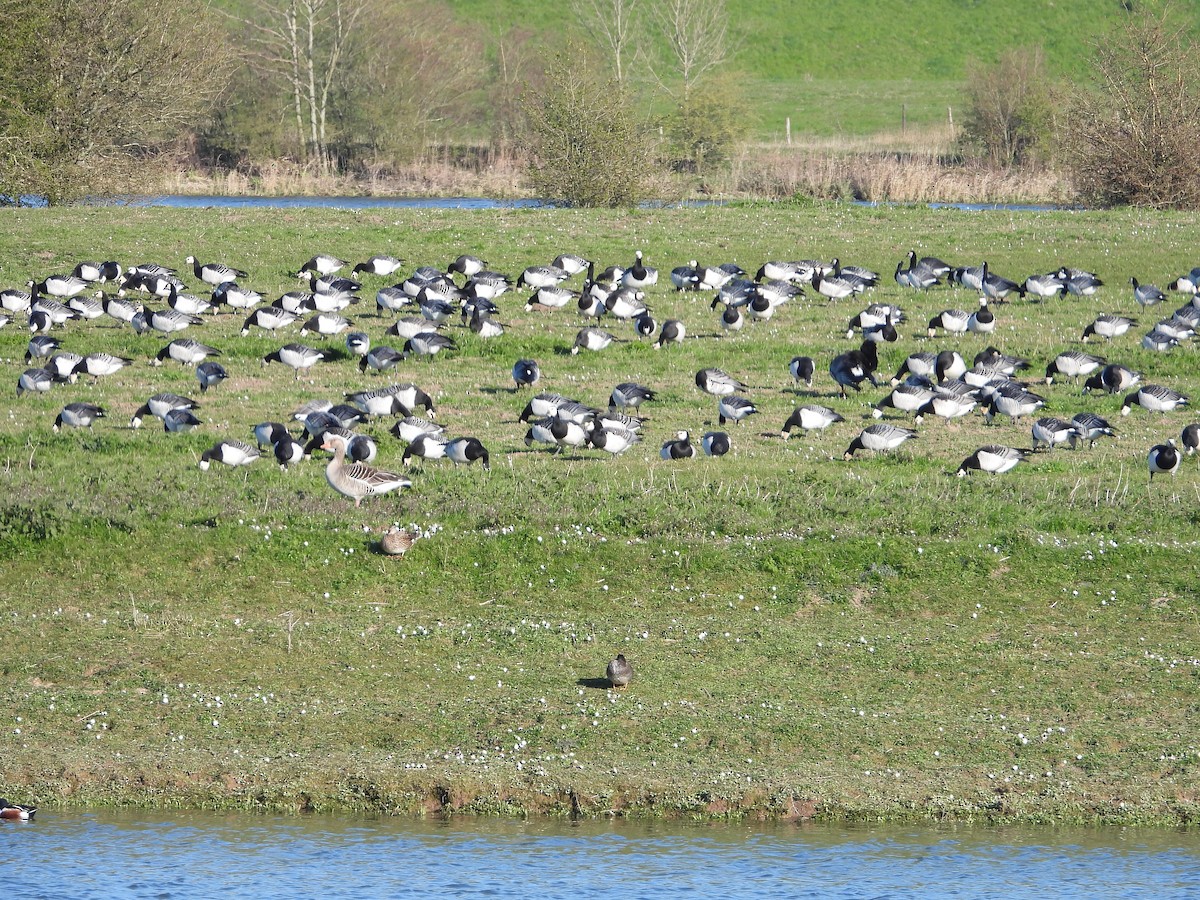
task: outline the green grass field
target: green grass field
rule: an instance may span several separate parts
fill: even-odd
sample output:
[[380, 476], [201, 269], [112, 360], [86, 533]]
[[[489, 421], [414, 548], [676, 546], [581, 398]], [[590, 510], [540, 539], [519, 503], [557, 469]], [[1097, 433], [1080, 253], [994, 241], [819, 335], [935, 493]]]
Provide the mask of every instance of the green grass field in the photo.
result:
[[[566, 251], [623, 264], [640, 248], [662, 276], [646, 298], [657, 319], [683, 319], [692, 338], [656, 352], [624, 323], [601, 323], [623, 341], [600, 353], [567, 353], [581, 321], [569, 310], [526, 312], [518, 291], [499, 298], [506, 335], [486, 341], [453, 324], [458, 353], [402, 363], [391, 375], [361, 375], [338, 338], [306, 338], [330, 355], [301, 380], [260, 358], [297, 335], [238, 335], [244, 315], [224, 313], [185, 333], [218, 348], [230, 378], [201, 397], [190, 368], [147, 365], [169, 337], [137, 334], [104, 318], [57, 332], [65, 351], [121, 353], [135, 362], [115, 375], [15, 397], [28, 335], [20, 315], [0, 331], [0, 571], [7, 648], [0, 680], [5, 797], [41, 803], [531, 813], [1177, 823], [1196, 819], [1196, 532], [1200, 469], [1195, 459], [1148, 484], [1146, 451], [1193, 421], [1194, 412], [1119, 414], [1121, 400], [1038, 377], [1100, 311], [1139, 317], [1130, 335], [1091, 350], [1196, 398], [1200, 377], [1190, 343], [1163, 354], [1141, 349], [1140, 335], [1186, 298], [1138, 311], [1127, 279], [1161, 285], [1197, 264], [1200, 218], [1180, 213], [988, 213], [802, 204], [649, 211], [8, 210], [0, 239], [0, 287], [17, 286], [92, 258], [183, 266], [186, 254], [247, 269], [245, 283], [271, 298], [297, 285], [291, 273], [316, 251], [356, 261], [379, 251], [442, 267], [469, 250], [510, 275]], [[887, 387], [839, 400], [825, 366], [847, 348], [846, 322], [871, 300], [898, 302], [908, 313], [899, 342], [881, 348], [881, 375], [891, 375], [914, 350], [956, 348], [968, 359], [989, 343], [1025, 358], [1048, 415], [1100, 412], [1119, 432], [1090, 449], [1043, 451], [1005, 476], [954, 478], [961, 459], [985, 442], [1030, 446], [1029, 423], [928, 420], [898, 453], [841, 458]], [[430, 460], [412, 467], [413, 489], [354, 505], [327, 487], [322, 452], [284, 473], [266, 458], [245, 469], [198, 469], [199, 454], [224, 436], [251, 441], [255, 422], [286, 419], [303, 401], [408, 380], [430, 392], [451, 435], [477, 435], [491, 451], [491, 472]], [[666, 272], [692, 258], [755, 270], [764, 260], [838, 257], [886, 276], [869, 297], [829, 302], [812, 293], [733, 337], [719, 337], [709, 297], [673, 293]], [[942, 308], [974, 306], [976, 294], [944, 287], [917, 295], [889, 277], [909, 249], [1018, 278], [1067, 264], [1097, 270], [1107, 283], [1097, 297], [1003, 304], [996, 335], [925, 338], [925, 323]], [[635, 380], [656, 389], [640, 444], [622, 457], [526, 447], [510, 366], [531, 355], [543, 366], [541, 387], [602, 407], [615, 383]], [[760, 413], [730, 431], [734, 450], [725, 458], [664, 462], [658, 448], [680, 428], [698, 435], [716, 424], [716, 402], [693, 385], [695, 371], [716, 365], [746, 382]], [[135, 407], [165, 389], [198, 398], [203, 425], [190, 435], [127, 427]], [[777, 432], [795, 405], [825, 403], [847, 418], [824, 433], [782, 441]], [[401, 561], [374, 552], [381, 527], [412, 522], [428, 533]], [[99, 401], [109, 413], [90, 430], [51, 431], [56, 413], [73, 400]], [[372, 279], [347, 315], [379, 345], [390, 319], [375, 317]], [[399, 469], [403, 445], [377, 420], [362, 428], [379, 439], [378, 466]], [[630, 688], [605, 690], [604, 664], [620, 651], [637, 669]], [[786, 364], [800, 352], [819, 362], [813, 392], [792, 385]]]

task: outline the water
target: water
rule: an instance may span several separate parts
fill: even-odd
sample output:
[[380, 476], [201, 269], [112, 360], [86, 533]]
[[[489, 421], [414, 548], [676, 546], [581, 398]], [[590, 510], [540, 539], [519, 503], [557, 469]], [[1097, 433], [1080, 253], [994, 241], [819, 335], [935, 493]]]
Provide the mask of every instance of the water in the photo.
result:
[[359, 209], [390, 208], [417, 209], [501, 209], [538, 208], [551, 205], [539, 200], [527, 199], [501, 200], [474, 197], [424, 198], [357, 196], [326, 197], [318, 196], [267, 197], [263, 196], [214, 196], [162, 195], [124, 198], [107, 198], [96, 203], [140, 207], [204, 208], [210, 207], [233, 208], [247, 207], [256, 208], [318, 208]]
[[1083, 830], [812, 826], [753, 826], [612, 822], [521, 822], [469, 819], [438, 823], [402, 819], [290, 818], [245, 814], [43, 811], [34, 823], [2, 823], [0, 849], [11, 865], [4, 867], [23, 894], [45, 898], [273, 898], [465, 897], [604, 898], [720, 897], [724, 900], [787, 898], [1118, 898], [1163, 900], [1200, 896], [1200, 832], [1161, 830]]

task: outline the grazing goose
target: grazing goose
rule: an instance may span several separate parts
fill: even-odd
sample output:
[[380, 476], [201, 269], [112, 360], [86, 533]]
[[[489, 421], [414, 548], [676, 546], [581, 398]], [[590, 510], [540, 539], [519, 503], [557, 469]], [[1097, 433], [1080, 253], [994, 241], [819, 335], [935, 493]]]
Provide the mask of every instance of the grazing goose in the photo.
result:
[[626, 382], [617, 385], [613, 390], [610, 398], [612, 406], [619, 409], [638, 409], [644, 402], [656, 400], [656, 392], [645, 386], [632, 382]]
[[297, 315], [278, 306], [272, 305], [256, 309], [248, 316], [243, 325], [241, 331], [242, 336], [249, 335], [251, 327], [255, 327], [270, 331], [281, 329], [295, 323]]
[[146, 403], [135, 411], [129, 423], [131, 428], [136, 429], [140, 427], [143, 419], [146, 415], [153, 415], [162, 420], [171, 409], [184, 408], [193, 410], [199, 408], [199, 404], [192, 399], [168, 392], [164, 392], [151, 396]]
[[216, 443], [201, 455], [199, 465], [201, 469], [207, 471], [213, 461], [232, 467], [244, 466], [252, 463], [260, 457], [260, 451], [255, 447], [244, 442], [232, 439], [226, 439]]
[[633, 322], [634, 329], [640, 338], [649, 337], [653, 336], [658, 324], [648, 310], [643, 310], [643, 312], [634, 317]]
[[625, 270], [621, 278], [622, 284], [627, 287], [631, 287], [639, 290], [656, 284], [658, 277], [657, 269], [644, 265], [642, 251], [638, 250], [635, 254], [635, 261], [633, 265]]
[[1166, 352], [1179, 345], [1179, 339], [1171, 333], [1160, 329], [1156, 325], [1155, 329], [1143, 336], [1141, 346], [1145, 349], [1157, 352]]
[[377, 372], [382, 372], [399, 364], [405, 357], [401, 352], [389, 346], [384, 345], [372, 348], [360, 358], [358, 366], [360, 371], [365, 373], [368, 368]]
[[1171, 438], [1164, 444], [1158, 444], [1151, 447], [1147, 459], [1149, 474], [1149, 479], [1152, 483], [1154, 475], [1165, 473], [1173, 475], [1178, 471], [1181, 463], [1181, 456], [1177, 449], [1175, 440]]
[[209, 388], [215, 386], [228, 377], [228, 373], [220, 363], [213, 361], [205, 361], [197, 365], [195, 373], [202, 393], [206, 392]]
[[553, 286], [538, 289], [529, 298], [525, 307], [526, 311], [531, 311], [535, 306], [539, 306], [550, 309], [560, 309], [565, 307], [573, 301], [577, 301], [581, 295], [577, 292], [560, 286]]
[[1034, 393], [1028, 391], [1016, 383], [1006, 383], [995, 387], [990, 391], [988, 399], [989, 405], [984, 417], [989, 424], [996, 415], [1001, 414], [1008, 416], [1012, 422], [1023, 416], [1033, 415], [1046, 404], [1045, 399]]
[[413, 298], [398, 285], [393, 285], [381, 288], [376, 293], [376, 300], [377, 314], [382, 317], [386, 313], [398, 313], [405, 307], [412, 304]]
[[807, 432], [815, 430], [823, 430], [833, 424], [845, 421], [844, 417], [829, 408], [820, 405], [810, 404], [796, 408], [783, 425], [780, 434], [782, 440], [788, 440], [793, 429], [798, 427]]
[[393, 256], [385, 255], [372, 255], [366, 261], [356, 264], [351, 273], [357, 275], [363, 274], [384, 277], [392, 275], [403, 266], [403, 261]]
[[970, 314], [962, 310], [956, 309], [948, 309], [939, 313], [929, 321], [927, 332], [930, 338], [935, 337], [937, 329], [941, 329], [950, 334], [964, 334], [968, 329]]
[[296, 277], [305, 277], [312, 274], [323, 276], [329, 276], [341, 270], [348, 263], [330, 254], [317, 254], [304, 263], [296, 273]]
[[577, 355], [581, 348], [591, 351], [599, 351], [608, 347], [615, 339], [613, 335], [598, 328], [589, 326], [581, 329], [577, 334], [573, 345], [570, 350], [571, 355]]
[[92, 377], [94, 381], [102, 377], [114, 374], [132, 363], [131, 359], [117, 356], [104, 352], [89, 354], [77, 363], [72, 371], [73, 375], [86, 374]]
[[1170, 286], [1172, 290], [1183, 293], [1193, 295], [1197, 293], [1200, 288], [1200, 267], [1193, 267], [1188, 274], [1181, 276], [1173, 281]]
[[29, 368], [22, 372], [18, 379], [16, 391], [17, 397], [26, 392], [49, 392], [53, 384], [54, 379], [50, 371], [44, 368]]
[[1097, 414], [1089, 412], [1083, 412], [1073, 416], [1072, 421], [1080, 430], [1082, 439], [1086, 439], [1089, 443], [1089, 447], [1094, 447], [1098, 439], [1103, 436], [1115, 436], [1115, 431], [1107, 420]]
[[360, 391], [347, 394], [346, 399], [356, 408], [362, 411], [365, 415], [378, 417], [387, 416], [400, 416], [407, 415], [412, 411], [405, 407], [395, 392], [387, 389], [373, 389]]
[[[90, 284], [106, 281], [104, 269], [102, 264], [94, 261], [80, 261], [74, 268], [71, 274], [75, 277], [87, 282]], [[119, 267], [117, 273], [119, 276]]]
[[1159, 289], [1152, 285], [1141, 285], [1136, 277], [1131, 277], [1130, 282], [1133, 288], [1134, 298], [1139, 305], [1144, 308], [1148, 306], [1154, 305], [1166, 299], [1165, 294]]
[[834, 258], [831, 262], [829, 268], [834, 276], [861, 283], [863, 289], [876, 286], [882, 280], [878, 272], [856, 265], [842, 266], [838, 258]]
[[983, 280], [985, 269], [981, 266], [955, 267], [948, 274], [949, 280], [954, 284], [982, 293], [983, 289]]
[[4, 798], [0, 798], [0, 819], [25, 821], [33, 818], [37, 811], [37, 807], [19, 804], [14, 804]]
[[758, 408], [747, 398], [736, 394], [719, 398], [718, 405], [718, 424], [723, 425], [729, 420], [742, 424], [743, 420], [759, 412]]
[[90, 297], [80, 296], [74, 296], [67, 301], [67, 307], [75, 313], [77, 318], [83, 320], [92, 320], [100, 318], [105, 314], [103, 305], [97, 300]]
[[40, 282], [30, 281], [26, 283], [33, 294], [44, 294], [53, 297], [70, 298], [90, 287], [88, 282], [81, 278], [73, 275], [50, 275]]
[[926, 415], [935, 415], [948, 421], [952, 419], [963, 417], [969, 414], [975, 409], [977, 402], [973, 396], [946, 392], [940, 388], [915, 412], [914, 421], [920, 425]]
[[456, 344], [451, 338], [436, 332], [428, 331], [417, 334], [405, 341], [402, 350], [402, 360], [410, 353], [431, 359], [437, 354], [443, 351], [448, 351], [452, 352], [458, 349]]
[[167, 305], [178, 312], [189, 315], [200, 316], [206, 313], [216, 314], [216, 308], [211, 302], [191, 293], [172, 290], [166, 298]]
[[1136, 324], [1136, 320], [1120, 316], [1107, 314], [1100, 314], [1092, 323], [1085, 327], [1081, 339], [1085, 344], [1092, 335], [1097, 335], [1108, 340], [1124, 335], [1132, 325]]
[[860, 383], [865, 380], [869, 380], [873, 386], [878, 387], [879, 383], [874, 374], [878, 366], [878, 359], [875, 342], [864, 341], [859, 350], [849, 351], [834, 357], [829, 366], [829, 373], [838, 386], [839, 394], [844, 400], [847, 396], [846, 387], [852, 387], [856, 392], [861, 390]]
[[318, 313], [303, 324], [299, 331], [300, 335], [305, 335], [311, 333], [326, 336], [332, 336], [346, 332], [352, 327], [353, 322], [334, 312]]
[[446, 449], [446, 456], [457, 464], [469, 465], [476, 461], [480, 461], [484, 471], [490, 471], [490, 459], [488, 451], [476, 437], [461, 437], [448, 442]]
[[1027, 459], [1028, 454], [1025, 450], [999, 445], [986, 445], [979, 448], [963, 461], [956, 473], [958, 477], [965, 477], [969, 470], [983, 471], [993, 475], [1008, 472], [1019, 463]]
[[273, 454], [282, 471], [287, 471], [290, 466], [303, 460], [306, 456], [304, 445], [295, 440], [291, 434], [284, 431], [271, 445]]
[[248, 310], [253, 308], [263, 300], [262, 293], [240, 286], [236, 281], [223, 281], [214, 287], [211, 296], [214, 308], [223, 304], [234, 309]]
[[973, 365], [988, 365], [999, 369], [1009, 375], [1013, 375], [1016, 371], [1029, 368], [1030, 363], [1025, 359], [1004, 354], [998, 348], [990, 346], [977, 354], [973, 360]]
[[61, 351], [54, 354], [47, 362], [45, 366], [56, 382], [63, 382], [76, 383], [78, 376], [77, 367], [85, 360], [83, 356], [65, 351]]
[[290, 433], [283, 423], [267, 421], [255, 425], [252, 429], [260, 451], [263, 447], [272, 445]]
[[807, 265], [803, 262], [775, 261], [768, 261], [762, 265], [756, 274], [755, 280], [760, 282], [768, 280], [781, 280], [793, 283], [811, 280], [812, 264]]
[[661, 458], [665, 460], [690, 459], [696, 456], [695, 447], [691, 444], [689, 433], [685, 431], [677, 431], [675, 439], [663, 443], [660, 453]]
[[862, 282], [846, 277], [835, 275], [826, 275], [822, 270], [816, 269], [812, 277], [812, 286], [820, 294], [830, 300], [836, 300], [857, 294], [863, 290], [864, 286]]
[[616, 658], [610, 661], [606, 668], [606, 677], [611, 687], [616, 689], [627, 687], [633, 676], [633, 670], [623, 654], [618, 654]]
[[659, 330], [659, 337], [654, 343], [654, 349], [658, 349], [668, 343], [683, 343], [684, 337], [688, 336], [688, 330], [679, 319], [667, 319]]
[[590, 422], [584, 423], [560, 417], [556, 415], [535, 421], [526, 436], [527, 447], [533, 442], [550, 443], [555, 445], [554, 453], [561, 453], [567, 448], [578, 449], [588, 443], [592, 428]]
[[637, 432], [628, 429], [603, 427], [592, 430], [588, 436], [589, 443], [594, 447], [609, 453], [615, 456], [623, 453], [642, 439]]
[[1182, 430], [1180, 440], [1188, 456], [1194, 455], [1200, 447], [1200, 424], [1196, 423], [1192, 423], [1185, 426]]
[[1065, 351], [1057, 355], [1048, 365], [1045, 374], [1045, 380], [1047, 384], [1052, 384], [1056, 375], [1060, 375], [1071, 379], [1076, 382], [1082, 376], [1087, 376], [1106, 364], [1106, 360], [1101, 357], [1091, 355], [1078, 351]]
[[1101, 371], [1090, 376], [1085, 382], [1083, 392], [1086, 393], [1092, 390], [1103, 390], [1108, 393], [1113, 394], [1127, 391], [1141, 381], [1142, 374], [1119, 364], [1108, 364]]
[[28, 363], [35, 359], [47, 358], [54, 354], [61, 346], [60, 342], [56, 339], [47, 335], [33, 335], [28, 343], [24, 361]]
[[671, 269], [670, 278], [677, 291], [692, 291], [699, 290], [702, 279], [697, 260], [691, 260], [689, 264]]
[[1044, 417], [1035, 421], [1031, 429], [1033, 450], [1037, 450], [1039, 444], [1043, 444], [1051, 452], [1058, 443], [1069, 443], [1072, 449], [1076, 448], [1078, 440], [1083, 436], [1081, 428], [1074, 423], [1055, 417]]
[[642, 299], [644, 293], [633, 288], [623, 287], [609, 294], [605, 301], [605, 306], [609, 315], [622, 321], [626, 321], [637, 318], [648, 311], [646, 306]]
[[570, 273], [565, 269], [555, 265], [536, 265], [525, 268], [519, 276], [516, 283], [516, 287], [528, 287], [535, 290], [545, 287], [556, 286], [569, 277]]
[[239, 278], [248, 278], [248, 273], [220, 262], [202, 264], [193, 256], [186, 256], [186, 262], [192, 266], [195, 277], [208, 284], [214, 286], [220, 285], [224, 282], [232, 282]]
[[428, 460], [440, 459], [445, 458], [449, 440], [437, 434], [427, 433], [422, 433], [415, 436], [406, 447], [402, 456], [402, 465], [411, 466], [413, 458]]
[[865, 449], [877, 452], [891, 451], [897, 448], [907, 440], [918, 436], [916, 431], [888, 424], [879, 423], [870, 426], [865, 429], [854, 439], [843, 455], [844, 460], [851, 460], [856, 451]]
[[439, 325], [447, 321], [456, 310], [455, 304], [445, 298], [439, 297], [423, 289], [416, 299], [421, 315], [429, 323]]
[[1044, 298], [1056, 296], [1064, 296], [1067, 292], [1066, 280], [1059, 277], [1056, 272], [1042, 275], [1032, 275], [1027, 278], [1023, 285], [1026, 294]]
[[30, 293], [14, 289], [5, 289], [0, 292], [0, 309], [12, 313], [25, 312], [31, 308], [32, 297]]
[[30, 307], [30, 314], [43, 313], [51, 325], [64, 327], [66, 322], [81, 317], [69, 307], [49, 297], [35, 297], [32, 301]]
[[74, 402], [66, 405], [58, 415], [53, 425], [53, 429], [56, 433], [64, 426], [75, 428], [91, 427], [94, 421], [105, 416], [105, 411], [98, 405], [87, 402]]
[[460, 274], [469, 279], [473, 277], [487, 268], [489, 264], [484, 260], [476, 256], [468, 255], [464, 254], [457, 257], [447, 268], [448, 272]]
[[1128, 415], [1134, 405], [1138, 405], [1152, 412], [1166, 413], [1188, 403], [1188, 397], [1172, 389], [1156, 384], [1146, 384], [1126, 396], [1121, 412], [1123, 416]]
[[408, 478], [385, 471], [363, 462], [345, 462], [351, 438], [329, 430], [322, 439], [321, 448], [333, 452], [335, 457], [326, 465], [326, 478], [331, 487], [339, 493], [354, 500], [356, 509], [366, 497], [379, 495], [398, 489], [411, 487], [412, 483]]
[[813, 385], [813, 379], [815, 372], [815, 361], [809, 356], [795, 356], [790, 360], [788, 369], [795, 385], [799, 385], [802, 381], [807, 388], [811, 389]]
[[202, 424], [192, 411], [184, 408], [177, 408], [168, 411], [163, 418], [164, 431], [168, 433], [182, 433], [189, 432]]
[[494, 300], [506, 292], [511, 285], [509, 278], [502, 273], [486, 271], [482, 271], [475, 274], [463, 289], [472, 295], [490, 300]]
[[173, 340], [160, 350], [151, 364], [160, 366], [168, 358], [185, 365], [196, 365], [203, 361], [209, 356], [221, 356], [219, 351], [196, 340], [184, 338]]
[[556, 415], [560, 407], [568, 403], [575, 403], [564, 396], [554, 393], [542, 392], [531, 398], [519, 416], [518, 421], [523, 423], [535, 418], [542, 418]]
[[907, 414], [915, 415], [933, 399], [935, 391], [923, 384], [910, 382], [903, 382], [894, 386], [892, 392], [876, 404], [872, 411], [872, 417], [881, 419], [887, 406]]
[[733, 394], [739, 391], [748, 390], [747, 385], [718, 368], [706, 368], [698, 371], [695, 376], [695, 383], [699, 389], [713, 396], [721, 397]]
[[519, 359], [513, 366], [511, 373], [517, 390], [526, 387], [531, 387], [539, 381], [541, 376], [539, 363], [532, 359]]
[[273, 351], [262, 358], [263, 367], [274, 361], [294, 369], [296, 381], [300, 379], [302, 370], [309, 369], [325, 358], [323, 353], [303, 344], [295, 343], [289, 343], [278, 350]]
[[[129, 324], [142, 310], [141, 304], [135, 304], [116, 296], [105, 296], [101, 301], [105, 314], [118, 321]], [[104, 296], [100, 294], [96, 296]]]
[[[1091, 273], [1080, 272], [1074, 275], [1067, 274], [1064, 282], [1067, 292], [1076, 296], [1091, 296], [1096, 294], [1099, 287], [1103, 286], [1103, 281]], [[1065, 270], [1060, 270], [1060, 274]]]
[[578, 275], [586, 270], [592, 261], [576, 254], [564, 253], [556, 256], [552, 264], [567, 271], [570, 276]]
[[470, 319], [469, 326], [470, 331], [482, 339], [491, 339], [503, 335], [505, 330], [504, 326], [477, 308]]
[[[721, 315], [719, 323], [724, 332], [731, 333], [741, 330], [744, 325], [745, 320], [741, 306], [726, 306]], [[720, 300], [714, 300], [713, 308]]]
[[409, 415], [403, 418], [395, 423], [389, 431], [399, 439], [410, 443], [424, 435], [442, 435], [446, 429], [440, 425], [421, 417]]
[[143, 310], [144, 321], [148, 330], [152, 330], [167, 334], [179, 332], [191, 326], [202, 324], [203, 320], [198, 316], [182, 313], [174, 309], [167, 308], [160, 310]]
[[894, 275], [895, 280], [900, 286], [920, 290], [925, 290], [941, 284], [941, 276], [938, 271], [931, 267], [917, 261], [915, 251], [910, 251], [908, 258], [908, 267], [904, 268], [904, 262], [897, 263]]

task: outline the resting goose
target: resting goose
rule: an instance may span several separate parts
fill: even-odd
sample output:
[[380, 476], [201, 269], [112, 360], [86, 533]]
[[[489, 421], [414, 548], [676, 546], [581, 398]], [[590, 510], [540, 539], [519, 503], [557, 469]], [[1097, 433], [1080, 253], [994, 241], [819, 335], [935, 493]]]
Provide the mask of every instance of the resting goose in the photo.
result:
[[688, 459], [696, 456], [695, 447], [691, 444], [689, 433], [685, 431], [676, 432], [676, 438], [663, 444], [659, 455], [665, 460]]
[[622, 653], [615, 658], [608, 663], [606, 669], [606, 677], [611, 687], [617, 689], [626, 687], [631, 681], [634, 671]]
[[380, 495], [397, 489], [411, 487], [412, 483], [408, 478], [385, 471], [363, 462], [352, 462], [347, 464], [345, 459], [350, 440], [344, 435], [333, 432], [326, 432], [321, 445], [323, 449], [334, 452], [334, 456], [326, 468], [327, 481], [335, 491], [354, 500], [356, 509], [366, 497]]
[[711, 457], [718, 457], [728, 454], [731, 448], [729, 436], [725, 431], [708, 431], [701, 438], [701, 448], [705, 455]]

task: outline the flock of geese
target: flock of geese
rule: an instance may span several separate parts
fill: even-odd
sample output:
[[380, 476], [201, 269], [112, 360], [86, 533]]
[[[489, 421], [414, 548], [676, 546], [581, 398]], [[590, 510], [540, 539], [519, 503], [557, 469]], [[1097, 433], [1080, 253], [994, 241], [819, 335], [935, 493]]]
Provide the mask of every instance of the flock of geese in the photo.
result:
[[[598, 352], [622, 340], [601, 324], [622, 321], [659, 349], [682, 343], [691, 333], [682, 319], [656, 320], [646, 299], [660, 279], [638, 250], [630, 266], [599, 269], [594, 261], [570, 253], [524, 269], [516, 278], [491, 270], [479, 256], [460, 255], [444, 270], [426, 265], [375, 291], [375, 306], [400, 348], [377, 344], [342, 315], [360, 296], [366, 278], [394, 280], [404, 263], [394, 256], [374, 255], [342, 274], [348, 263], [327, 253], [313, 256], [294, 273], [304, 285], [269, 302], [242, 284], [248, 273], [225, 263], [185, 259], [204, 292], [189, 291], [177, 270], [163, 265], [80, 262], [71, 274], [57, 274], [0, 292], [0, 328], [22, 315], [30, 337], [16, 393], [41, 393], [85, 375], [96, 381], [120, 371], [134, 361], [111, 353], [73, 354], [54, 336], [71, 322], [104, 319], [171, 339], [148, 363], [193, 366], [200, 393], [216, 388], [228, 377], [217, 349], [180, 333], [221, 311], [243, 317], [241, 333], [295, 330], [300, 337], [341, 338], [361, 372], [387, 373], [411, 357], [430, 359], [459, 348], [441, 329], [453, 316], [481, 339], [499, 338], [507, 328], [498, 317], [502, 294], [520, 291], [526, 310], [571, 309], [586, 321], [565, 353]], [[255, 443], [227, 436], [202, 453], [198, 465], [245, 466], [261, 458], [267, 446], [284, 469], [320, 449], [331, 454], [325, 472], [331, 488], [356, 503], [413, 485], [409, 478], [374, 464], [378, 449], [373, 437], [355, 427], [369, 419], [394, 418], [391, 433], [406, 444], [401, 461], [444, 459], [489, 469], [490, 453], [477, 436], [450, 437], [436, 419], [434, 398], [411, 382], [348, 393], [344, 402], [313, 401], [295, 412], [299, 434], [280, 421], [254, 426]], [[1036, 417], [1046, 402], [1023, 377], [1030, 363], [989, 346], [968, 364], [957, 350], [911, 353], [890, 381], [891, 391], [872, 407], [874, 418], [897, 412], [919, 426], [927, 416], [951, 421], [981, 409], [986, 419]], [[701, 265], [695, 260], [670, 270], [669, 283], [675, 291], [712, 293], [710, 308], [720, 334], [737, 334], [748, 322], [769, 320], [786, 304], [813, 294], [830, 302], [870, 297], [882, 280], [878, 272], [834, 261], [766, 261], [752, 277], [737, 264]], [[988, 265], [957, 267], [913, 252], [895, 266], [895, 283], [921, 295], [943, 284], [955, 285], [979, 295], [975, 309], [945, 308], [927, 322], [927, 336], [990, 335], [996, 330], [995, 306], [1016, 298], [1093, 297], [1104, 284], [1094, 273], [1066, 267], [1017, 281], [997, 275]], [[641, 405], [655, 401], [656, 390], [630, 380], [614, 386], [606, 410], [549, 391], [533, 395], [521, 415], [527, 445], [545, 445], [555, 453], [590, 448], [617, 456], [642, 441]], [[845, 334], [859, 345], [826, 361], [797, 355], [787, 364], [792, 380], [810, 390], [824, 368], [842, 399], [865, 383], [880, 389], [878, 347], [898, 340], [905, 313], [895, 303], [871, 302], [850, 319]], [[1094, 354], [1070, 348], [1047, 362], [1044, 380], [1082, 382], [1084, 390], [1126, 395], [1122, 415], [1137, 406], [1159, 413], [1182, 408], [1189, 398], [1168, 386], [1143, 383], [1140, 373]], [[1030, 449], [987, 443], [964, 460], [956, 472], [1007, 473], [1039, 447], [1086, 444], [1115, 433], [1108, 422], [1092, 412], [1066, 420], [1046, 415], [1033, 419]], [[1168, 285], [1188, 300], [1143, 336], [1142, 347], [1167, 352], [1200, 331], [1200, 271], [1200, 266]], [[717, 425], [740, 424], [759, 411], [743, 381], [714, 366], [697, 371], [694, 385], [717, 400]], [[153, 415], [168, 432], [188, 432], [200, 425], [195, 399], [158, 392], [132, 415], [132, 428]], [[694, 441], [689, 430], [678, 431], [660, 446], [666, 461], [728, 454], [729, 432], [713, 428]], [[842, 455], [892, 451], [918, 435], [916, 429], [879, 421], [861, 430]], [[1198, 449], [1200, 429], [1194, 424], [1147, 452], [1149, 475], [1177, 472], [1182, 456]], [[297, 339], [264, 355], [261, 364], [289, 367], [297, 380], [332, 354]], [[785, 441], [794, 430], [821, 431], [846, 419], [826, 405], [798, 405], [779, 431]], [[1137, 323], [1129, 317], [1101, 313], [1082, 329], [1080, 341], [1120, 339]], [[106, 415], [102, 406], [84, 401], [65, 404], [52, 428], [87, 428]], [[535, 359], [521, 358], [511, 368], [514, 391], [536, 390], [542, 371]], [[1143, 311], [1166, 301], [1167, 293], [1130, 278], [1134, 300]]]

